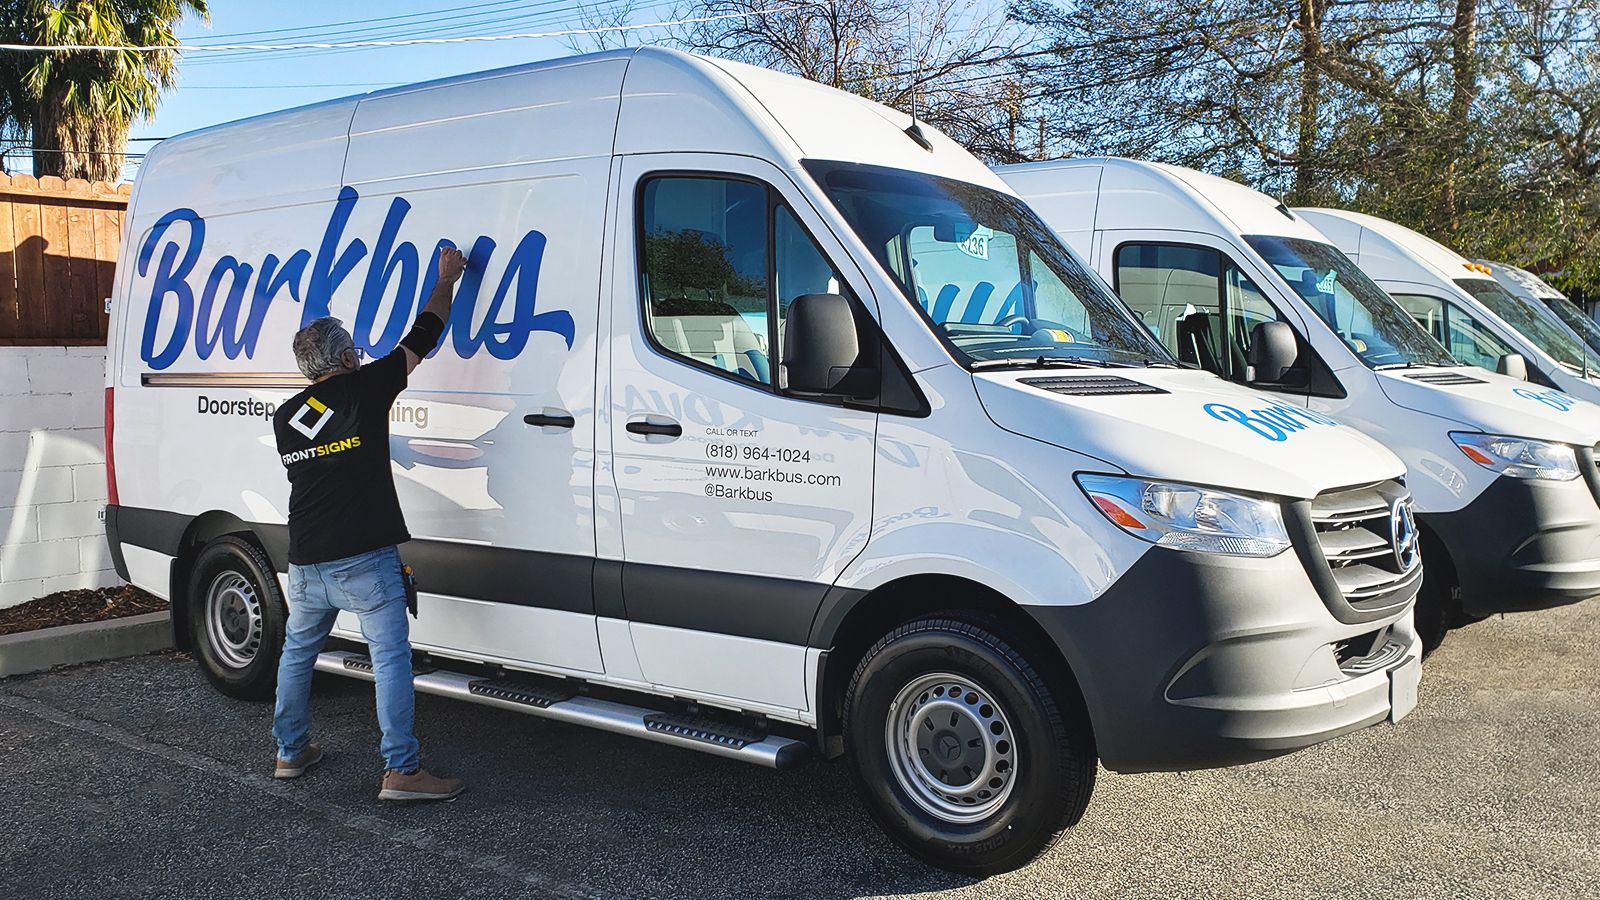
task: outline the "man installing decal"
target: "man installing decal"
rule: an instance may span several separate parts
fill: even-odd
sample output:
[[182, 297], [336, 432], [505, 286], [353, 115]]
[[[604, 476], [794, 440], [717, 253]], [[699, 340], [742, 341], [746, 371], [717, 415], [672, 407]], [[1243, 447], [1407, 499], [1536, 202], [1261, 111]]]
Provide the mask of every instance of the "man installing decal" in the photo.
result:
[[435, 777], [419, 767], [419, 745], [413, 734], [414, 697], [406, 597], [397, 545], [410, 539], [397, 498], [389, 453], [389, 411], [412, 371], [438, 344], [449, 316], [454, 286], [466, 266], [462, 252], [447, 246], [438, 255], [438, 280], [409, 333], [390, 354], [361, 367], [352, 338], [337, 318], [315, 318], [293, 337], [296, 363], [312, 385], [278, 407], [274, 420], [277, 445], [291, 485], [289, 508], [289, 614], [279, 667], [273, 733], [278, 749], [275, 777], [296, 778], [324, 757], [320, 746], [309, 741], [309, 691], [315, 661], [341, 609], [355, 614], [370, 648], [385, 766], [379, 796], [380, 800], [436, 800], [453, 798], [465, 790], [461, 779]]

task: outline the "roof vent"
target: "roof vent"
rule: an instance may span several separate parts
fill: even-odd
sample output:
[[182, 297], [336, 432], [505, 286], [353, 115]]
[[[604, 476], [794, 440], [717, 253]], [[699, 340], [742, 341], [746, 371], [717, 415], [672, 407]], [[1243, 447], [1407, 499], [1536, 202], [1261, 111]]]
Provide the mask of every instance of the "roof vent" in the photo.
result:
[[1121, 377], [1096, 375], [1092, 376], [1063, 376], [1020, 379], [1020, 383], [1047, 391], [1074, 396], [1102, 396], [1132, 394], [1165, 394], [1170, 392], [1153, 386]]
[[1483, 384], [1488, 383], [1480, 379], [1452, 371], [1410, 374], [1405, 377], [1431, 384], [1449, 385]]

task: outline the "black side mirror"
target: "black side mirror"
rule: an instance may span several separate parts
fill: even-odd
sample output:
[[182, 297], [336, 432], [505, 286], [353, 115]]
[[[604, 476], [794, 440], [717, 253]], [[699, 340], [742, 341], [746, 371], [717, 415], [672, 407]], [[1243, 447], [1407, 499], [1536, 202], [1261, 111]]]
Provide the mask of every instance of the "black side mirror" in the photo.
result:
[[857, 383], [863, 367], [861, 335], [855, 312], [849, 299], [837, 294], [807, 294], [796, 298], [789, 307], [786, 320], [782, 361], [780, 367], [780, 387], [800, 393], [858, 396]]
[[1497, 362], [1496, 371], [1500, 374], [1521, 380], [1528, 380], [1528, 372], [1525, 358], [1520, 354], [1513, 353], [1500, 356]]
[[1281, 321], [1260, 322], [1253, 328], [1247, 360], [1250, 370], [1247, 381], [1266, 384], [1281, 384], [1284, 380], [1285, 372], [1293, 367], [1299, 356], [1298, 343], [1291, 326]]

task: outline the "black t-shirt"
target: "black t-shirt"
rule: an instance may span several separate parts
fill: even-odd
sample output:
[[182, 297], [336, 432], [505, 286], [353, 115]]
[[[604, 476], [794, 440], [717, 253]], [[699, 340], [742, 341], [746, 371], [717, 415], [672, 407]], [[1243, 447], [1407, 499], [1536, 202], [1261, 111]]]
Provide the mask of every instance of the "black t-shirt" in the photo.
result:
[[341, 559], [410, 540], [394, 486], [389, 445], [390, 407], [408, 380], [404, 348], [397, 347], [390, 354], [358, 369], [312, 385], [281, 405], [273, 417], [277, 446], [290, 483], [288, 561], [293, 564], [305, 565]]

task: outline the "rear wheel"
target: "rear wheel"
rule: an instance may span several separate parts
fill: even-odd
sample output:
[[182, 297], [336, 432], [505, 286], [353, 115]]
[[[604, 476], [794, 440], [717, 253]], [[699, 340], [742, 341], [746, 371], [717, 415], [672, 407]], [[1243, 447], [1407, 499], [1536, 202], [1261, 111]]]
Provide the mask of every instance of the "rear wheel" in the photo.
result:
[[274, 694], [278, 660], [282, 647], [287, 610], [270, 562], [253, 542], [229, 534], [207, 544], [196, 558], [189, 583], [188, 616], [191, 639], [201, 669], [214, 686], [227, 695], [243, 699], [267, 699]]
[[930, 864], [960, 873], [984, 875], [1007, 871], [1027, 864], [1081, 817], [1094, 786], [1095, 756], [1084, 715], [1011, 643], [1002, 637], [1000, 625], [939, 616], [919, 619], [898, 627], [869, 650], [855, 671], [845, 699], [845, 737], [852, 777], [876, 821], [895, 841]]

